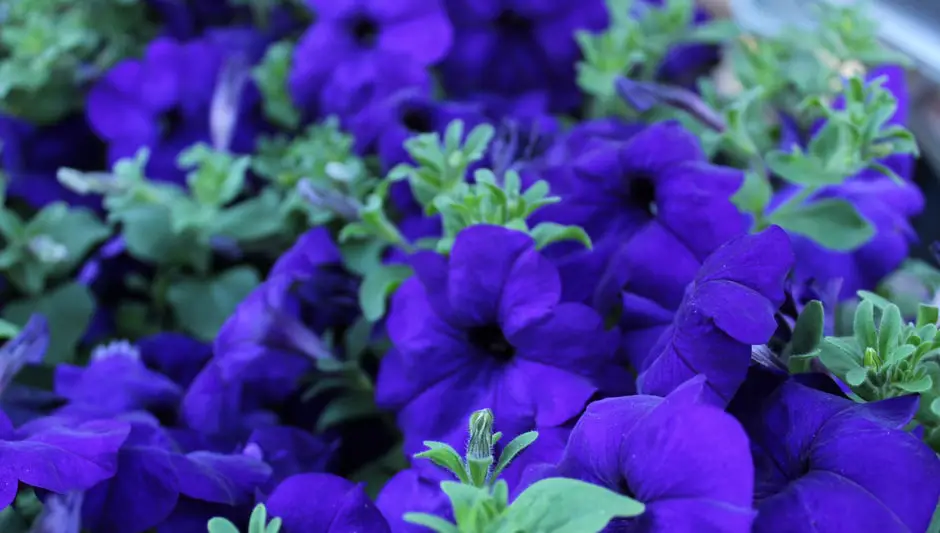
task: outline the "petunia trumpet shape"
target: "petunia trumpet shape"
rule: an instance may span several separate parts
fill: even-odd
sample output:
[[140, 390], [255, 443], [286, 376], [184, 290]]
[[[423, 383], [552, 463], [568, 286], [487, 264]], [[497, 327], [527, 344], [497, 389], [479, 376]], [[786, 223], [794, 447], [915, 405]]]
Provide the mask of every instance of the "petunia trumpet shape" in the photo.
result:
[[535, 429], [559, 427], [578, 415], [591, 396], [601, 388], [600, 378], [612, 380], [612, 386], [630, 389], [629, 377], [619, 378], [613, 360], [617, 333], [605, 330], [601, 317], [586, 305], [560, 302], [561, 284], [557, 269], [535, 249], [534, 241], [524, 233], [496, 226], [476, 225], [459, 233], [449, 259], [430, 253], [416, 255], [412, 262], [417, 275], [403, 284], [395, 294], [386, 326], [394, 348], [384, 357], [378, 378], [377, 401], [380, 406], [397, 411], [400, 426], [405, 436], [405, 453], [416, 453], [424, 440], [441, 440], [460, 447], [466, 437], [463, 422], [475, 409], [491, 408], [504, 433], [511, 435]]
[[765, 379], [757, 379], [755, 371], [730, 408], [748, 431], [755, 465], [755, 504], [759, 514], [754, 525], [754, 533], [793, 533], [805, 531], [828, 533], [847, 531], [876, 531], [880, 533], [925, 532], [940, 497], [940, 462], [935, 453], [915, 436], [904, 430], [918, 408], [916, 395], [862, 404], [812, 388], [793, 379], [774, 386]]

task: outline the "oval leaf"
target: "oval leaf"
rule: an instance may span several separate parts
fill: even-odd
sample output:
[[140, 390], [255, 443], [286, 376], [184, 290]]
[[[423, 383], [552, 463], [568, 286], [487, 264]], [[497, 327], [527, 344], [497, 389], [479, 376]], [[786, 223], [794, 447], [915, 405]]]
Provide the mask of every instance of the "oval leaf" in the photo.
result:
[[561, 478], [549, 478], [537, 482], [524, 491], [509, 508], [504, 516], [504, 521], [498, 531], [502, 533], [521, 531], [528, 533], [576, 533], [599, 532], [614, 518], [625, 518], [637, 516], [644, 512], [645, 506], [637, 501], [600, 486], [573, 479]]
[[874, 228], [870, 222], [860, 215], [852, 204], [842, 199], [824, 199], [796, 207], [774, 211], [769, 218], [770, 222], [776, 224], [793, 233], [809, 238], [827, 249], [844, 252], [852, 251], [867, 243], [875, 234]]

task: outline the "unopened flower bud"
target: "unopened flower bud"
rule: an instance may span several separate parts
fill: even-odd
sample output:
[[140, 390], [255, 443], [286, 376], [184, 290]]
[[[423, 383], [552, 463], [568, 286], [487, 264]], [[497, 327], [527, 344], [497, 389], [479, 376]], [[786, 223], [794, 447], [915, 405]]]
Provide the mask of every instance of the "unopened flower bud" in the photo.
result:
[[469, 428], [470, 438], [467, 450], [467, 456], [468, 460], [472, 459], [481, 460], [492, 459], [492, 450], [493, 446], [492, 442], [494, 418], [491, 409], [483, 409], [473, 413], [470, 418]]
[[866, 368], [879, 369], [883, 363], [883, 362], [877, 351], [873, 347], [869, 347], [865, 349], [863, 360], [863, 363]]

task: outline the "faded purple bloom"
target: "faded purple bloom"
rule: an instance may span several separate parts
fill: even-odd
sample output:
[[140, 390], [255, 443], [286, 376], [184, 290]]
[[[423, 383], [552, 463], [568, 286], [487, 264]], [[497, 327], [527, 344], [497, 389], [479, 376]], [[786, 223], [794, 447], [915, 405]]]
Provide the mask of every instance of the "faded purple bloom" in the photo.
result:
[[0, 349], [0, 394], [4, 393], [19, 371], [26, 365], [33, 365], [41, 363], [50, 342], [48, 322], [42, 315], [33, 314], [16, 336], [6, 341]]
[[545, 477], [571, 477], [603, 486], [645, 503], [645, 513], [635, 518], [613, 520], [604, 533], [668, 533], [682, 531], [712, 531], [748, 533], [755, 514], [751, 507], [755, 469], [750, 460], [747, 435], [735, 418], [708, 404], [704, 376], [698, 376], [678, 387], [664, 398], [642, 395], [606, 399], [591, 403], [573, 430], [563, 457], [557, 466], [532, 467], [526, 474], [528, 484]]
[[[220, 76], [237, 62], [244, 71], [259, 54], [260, 38], [249, 30], [219, 30], [201, 39], [183, 43], [164, 37], [151, 41], [143, 58], [125, 60], [119, 63], [100, 80], [89, 93], [86, 114], [93, 129], [109, 146], [109, 160], [112, 164], [120, 158], [133, 157], [143, 146], [151, 150], [147, 169], [148, 177], [158, 180], [182, 182], [185, 173], [177, 167], [176, 161], [180, 152], [197, 142], [210, 142], [214, 137], [231, 139], [230, 149], [236, 152], [250, 152], [254, 147], [254, 140], [261, 124], [254, 108], [259, 96], [253, 86], [247, 87], [230, 113], [237, 113], [237, 124], [229, 124], [231, 131], [213, 132], [211, 106], [221, 84], [235, 78]], [[230, 92], [236, 89], [221, 87]]]
[[325, 228], [315, 228], [305, 234], [277, 261], [266, 280], [241, 303], [219, 332], [214, 345], [214, 355], [191, 384], [183, 400], [182, 415], [188, 426], [201, 432], [234, 438], [245, 438], [253, 429], [253, 419], [245, 414], [254, 411], [263, 411], [283, 403], [297, 391], [302, 379], [312, 370], [317, 360], [334, 358], [334, 353], [320, 337], [327, 330], [339, 331], [351, 325], [358, 312], [356, 296], [359, 281], [341, 267], [339, 251]]

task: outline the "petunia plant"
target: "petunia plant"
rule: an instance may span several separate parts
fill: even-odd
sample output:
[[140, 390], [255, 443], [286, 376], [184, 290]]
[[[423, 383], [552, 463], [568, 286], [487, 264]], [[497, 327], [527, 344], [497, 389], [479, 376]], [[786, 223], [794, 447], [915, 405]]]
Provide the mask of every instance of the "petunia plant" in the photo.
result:
[[139, 52], [142, 46], [154, 33], [154, 26], [147, 19], [144, 3], [133, 0], [96, 0], [78, 3], [60, 0], [33, 0], [22, 2], [6, 0], [0, 4], [0, 23], [4, 28], [0, 42], [0, 108], [5, 113], [42, 123], [54, 123], [83, 106], [81, 87], [101, 74], [119, 60]]
[[[919, 307], [915, 323], [909, 323], [903, 320], [899, 307], [876, 295], [863, 292], [861, 301], [854, 313], [852, 337], [825, 337], [815, 349], [802, 357], [809, 358], [817, 357], [826, 368], [849, 386], [860, 401], [875, 401], [913, 394], [920, 394], [921, 402], [917, 419], [926, 429], [925, 437], [934, 447], [938, 446], [935, 429], [940, 421], [940, 396], [937, 392], [937, 385], [940, 381], [940, 340], [937, 336], [938, 307], [923, 304]], [[876, 308], [881, 312], [877, 327], [874, 318]]]
[[464, 456], [445, 443], [430, 441], [424, 443], [428, 450], [415, 454], [415, 458], [426, 458], [451, 472], [460, 482], [443, 481], [440, 488], [450, 500], [456, 523], [425, 513], [409, 513], [404, 516], [406, 521], [424, 526], [439, 533], [505, 533], [523, 531], [532, 533], [601, 532], [611, 519], [633, 517], [643, 513], [644, 504], [599, 486], [568, 478], [550, 478], [539, 481], [527, 488], [510, 503], [508, 485], [498, 477], [509, 464], [539, 437], [535, 431], [521, 434], [504, 447], [498, 459], [494, 457], [493, 446], [503, 437], [500, 432], [493, 433], [494, 417], [489, 408], [472, 413], [469, 423], [469, 439]]

